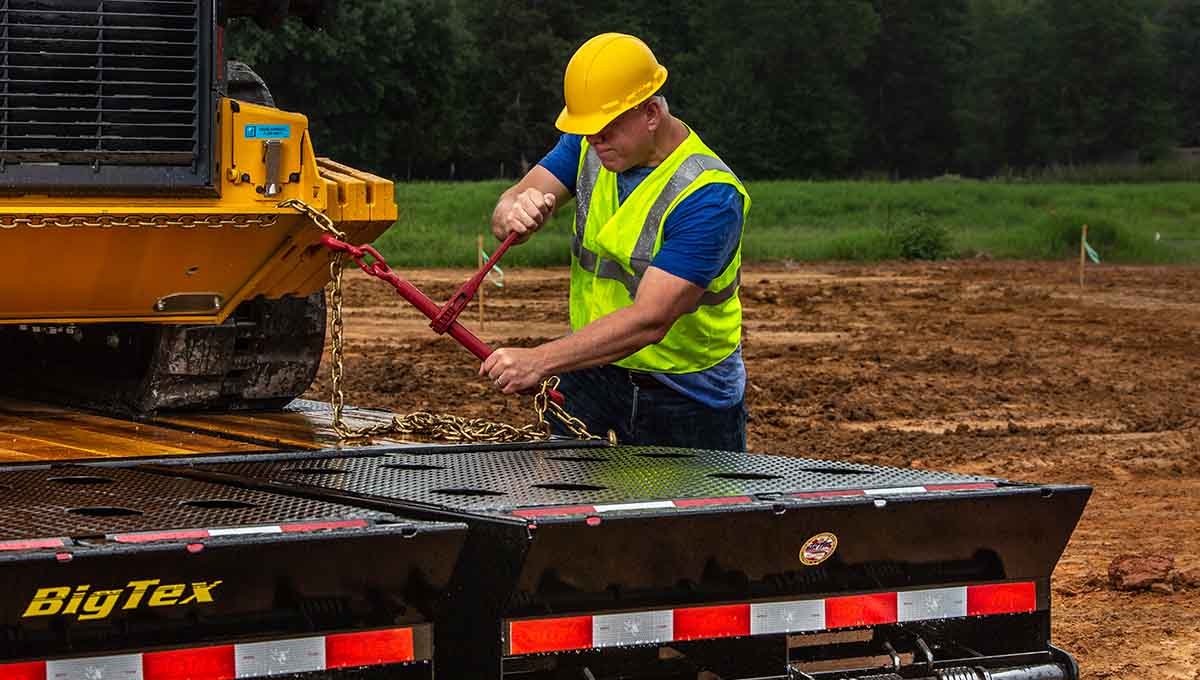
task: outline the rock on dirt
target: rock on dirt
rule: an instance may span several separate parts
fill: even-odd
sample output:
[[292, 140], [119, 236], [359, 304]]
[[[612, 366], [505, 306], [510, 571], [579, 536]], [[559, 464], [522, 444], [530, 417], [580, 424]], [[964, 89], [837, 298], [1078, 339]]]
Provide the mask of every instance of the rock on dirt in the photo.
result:
[[1150, 590], [1170, 592], [1173, 584], [1174, 557], [1169, 555], [1131, 555], [1127, 554], [1115, 557], [1109, 565], [1109, 583], [1114, 590], [1127, 591]]

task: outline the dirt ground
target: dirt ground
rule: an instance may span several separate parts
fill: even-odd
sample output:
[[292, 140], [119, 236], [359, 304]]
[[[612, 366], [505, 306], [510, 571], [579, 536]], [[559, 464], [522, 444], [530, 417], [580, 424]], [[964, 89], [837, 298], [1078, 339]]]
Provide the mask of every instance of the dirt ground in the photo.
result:
[[[1082, 293], [1072, 264], [972, 262], [880, 266], [812, 265], [752, 267], [743, 273], [751, 450], [896, 466], [924, 467], [1029, 481], [1091, 484], [1096, 490], [1053, 578], [1053, 640], [1079, 658], [1085, 678], [1200, 679], [1200, 468], [1200, 268], [1094, 266]], [[475, 375], [479, 363], [451, 340], [432, 335], [426, 321], [382, 284], [359, 274], [347, 277], [347, 402], [402, 412], [425, 409], [524, 424], [530, 420], [529, 400], [505, 397]], [[531, 344], [561, 335], [566, 327], [566, 270], [509, 270], [503, 290], [487, 287], [485, 326], [481, 328], [474, 303], [461, 320], [492, 346]], [[1139, 592], [1118, 592], [1109, 585], [1108, 566], [1120, 554], [1166, 556], [1185, 577], [1183, 583]], [[444, 301], [470, 273], [464, 270], [422, 270], [403, 273], [436, 301]], [[325, 368], [309, 397], [329, 398]]]

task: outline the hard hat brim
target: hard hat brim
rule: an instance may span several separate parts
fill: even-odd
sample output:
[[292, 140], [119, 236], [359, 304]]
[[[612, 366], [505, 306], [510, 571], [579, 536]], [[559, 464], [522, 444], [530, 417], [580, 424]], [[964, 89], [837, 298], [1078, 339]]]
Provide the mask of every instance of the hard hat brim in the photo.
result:
[[556, 120], [556, 128], [564, 133], [575, 134], [585, 136], [597, 134], [613, 120], [624, 112], [619, 110], [610, 115], [603, 114], [584, 116], [572, 115], [565, 106]]

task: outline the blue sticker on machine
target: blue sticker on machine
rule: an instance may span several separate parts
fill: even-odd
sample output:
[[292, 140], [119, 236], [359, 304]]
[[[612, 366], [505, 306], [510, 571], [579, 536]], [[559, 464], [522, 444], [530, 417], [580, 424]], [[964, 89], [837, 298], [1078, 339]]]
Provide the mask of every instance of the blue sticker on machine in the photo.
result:
[[290, 126], [283, 125], [246, 124], [244, 136], [248, 139], [285, 139], [290, 138]]

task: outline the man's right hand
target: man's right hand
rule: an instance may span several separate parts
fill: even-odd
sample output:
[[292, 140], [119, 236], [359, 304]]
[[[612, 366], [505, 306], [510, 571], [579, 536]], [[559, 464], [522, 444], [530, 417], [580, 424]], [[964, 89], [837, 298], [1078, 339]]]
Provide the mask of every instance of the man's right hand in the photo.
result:
[[546, 219], [553, 213], [556, 203], [555, 194], [543, 192], [535, 188], [527, 188], [514, 195], [507, 206], [502, 206], [492, 227], [495, 234], [501, 241], [513, 232], [519, 234], [515, 242], [519, 244], [524, 242], [545, 223]]

